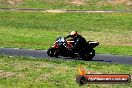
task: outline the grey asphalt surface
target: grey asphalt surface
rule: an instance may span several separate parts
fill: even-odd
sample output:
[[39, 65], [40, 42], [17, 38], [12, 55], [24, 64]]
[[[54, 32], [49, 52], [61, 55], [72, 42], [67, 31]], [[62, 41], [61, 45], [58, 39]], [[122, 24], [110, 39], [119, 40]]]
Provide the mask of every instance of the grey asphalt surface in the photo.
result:
[[80, 13], [78, 12], [83, 13], [81, 12], [88, 13], [107, 13], [120, 12], [132, 12], [132, 10], [60, 10], [62, 9], [58, 10], [59, 9], [55, 10], [57, 9], [51, 10], [43, 8], [0, 8], [0, 11], [6, 11], [4, 10], [9, 11], [26, 11], [31, 12], [29, 11], [34, 12], [38, 12], [36, 11], [43, 12], [47, 12], [60, 13], [64, 13], [62, 12], [66, 13], [64, 12], [68, 13], [67, 12]]
[[[47, 53], [46, 52], [48, 51], [44, 50], [37, 50], [25, 49], [21, 49], [7, 48], [0, 48], [0, 55], [16, 56], [18, 56], [30, 57], [37, 58], [49, 58], [51, 57], [48, 57]], [[111, 63], [124, 64], [131, 64], [132, 66], [132, 56], [122, 56], [116, 55], [102, 54], [96, 54], [92, 61], [99, 62]], [[75, 59], [71, 59], [59, 58], [60, 59], [70, 60], [74, 60]], [[57, 58], [51, 58], [53, 59], [59, 59]]]

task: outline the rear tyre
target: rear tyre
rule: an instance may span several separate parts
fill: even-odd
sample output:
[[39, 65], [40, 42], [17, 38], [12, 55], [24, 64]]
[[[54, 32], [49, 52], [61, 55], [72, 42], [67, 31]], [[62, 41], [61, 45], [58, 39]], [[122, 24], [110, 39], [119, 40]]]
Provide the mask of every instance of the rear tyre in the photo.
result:
[[48, 49], [47, 52], [48, 56], [53, 57], [58, 57], [59, 55], [58, 50], [55, 48], [52, 47]]
[[95, 55], [95, 50], [93, 49], [91, 49], [90, 52], [86, 52], [86, 51], [82, 53], [81, 58], [84, 60], [88, 61], [92, 60], [92, 59]]
[[91, 59], [95, 56], [95, 50], [93, 49], [91, 49], [90, 55]]

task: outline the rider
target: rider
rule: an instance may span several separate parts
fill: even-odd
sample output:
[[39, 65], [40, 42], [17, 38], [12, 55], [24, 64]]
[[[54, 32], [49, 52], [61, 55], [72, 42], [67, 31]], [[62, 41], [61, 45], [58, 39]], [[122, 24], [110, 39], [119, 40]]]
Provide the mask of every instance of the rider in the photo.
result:
[[74, 42], [73, 47], [72, 45], [71, 50], [77, 52], [75, 51], [79, 51], [85, 47], [86, 47], [87, 44], [85, 38], [84, 38], [80, 35], [79, 35], [77, 31], [72, 31], [70, 35], [66, 36], [65, 39], [68, 38], [72, 38], [72, 39]]

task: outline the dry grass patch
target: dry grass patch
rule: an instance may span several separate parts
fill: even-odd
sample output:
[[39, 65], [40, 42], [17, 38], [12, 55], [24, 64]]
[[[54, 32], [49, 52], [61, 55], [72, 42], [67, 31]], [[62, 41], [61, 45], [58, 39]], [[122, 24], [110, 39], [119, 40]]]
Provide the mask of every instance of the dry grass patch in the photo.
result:
[[108, 32], [94, 32], [90, 31], [92, 32], [84, 32], [80, 33], [87, 39], [85, 40], [90, 40], [99, 41], [100, 43], [100, 45], [115, 45], [128, 46], [132, 46], [132, 34], [131, 36], [132, 32], [132, 31], [122, 33], [114, 32], [116, 33]]
[[132, 2], [130, 0], [108, 0], [106, 1], [110, 3], [117, 4], [121, 3]]
[[14, 72], [8, 72], [1, 70], [0, 71], [0, 78], [3, 78], [12, 77], [16, 75]]
[[107, 0], [107, 2], [116, 2], [120, 3], [125, 1], [127, 0]]
[[78, 5], [82, 5], [86, 4], [85, 0], [71, 0], [70, 3]]
[[22, 0], [7, 0], [8, 4], [13, 4], [11, 5], [15, 4], [18, 4], [22, 2]]
[[96, 3], [99, 5], [107, 5], [111, 4], [111, 5], [124, 4], [128, 6], [131, 6], [132, 5], [132, 1], [130, 0], [105, 0], [107, 1], [101, 1]]

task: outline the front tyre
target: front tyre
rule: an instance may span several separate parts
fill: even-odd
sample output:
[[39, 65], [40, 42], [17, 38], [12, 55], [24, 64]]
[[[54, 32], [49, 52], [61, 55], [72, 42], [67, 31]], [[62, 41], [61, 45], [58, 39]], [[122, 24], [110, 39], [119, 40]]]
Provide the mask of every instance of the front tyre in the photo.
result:
[[53, 57], [58, 57], [59, 55], [58, 50], [55, 48], [52, 47], [48, 49], [47, 52], [48, 56]]

